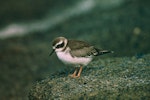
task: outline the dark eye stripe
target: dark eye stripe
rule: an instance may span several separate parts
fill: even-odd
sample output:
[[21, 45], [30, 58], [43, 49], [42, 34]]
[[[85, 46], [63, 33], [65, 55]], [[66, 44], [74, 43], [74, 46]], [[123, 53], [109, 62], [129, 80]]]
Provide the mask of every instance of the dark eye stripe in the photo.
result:
[[64, 41], [63, 43], [56, 46], [56, 48], [60, 48], [64, 46]]

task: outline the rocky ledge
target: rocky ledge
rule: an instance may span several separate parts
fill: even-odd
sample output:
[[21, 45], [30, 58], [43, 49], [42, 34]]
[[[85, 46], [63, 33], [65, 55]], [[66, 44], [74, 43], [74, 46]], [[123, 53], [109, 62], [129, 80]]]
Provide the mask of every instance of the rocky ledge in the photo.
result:
[[70, 99], [73, 100], [86, 100], [115, 99], [124, 99], [147, 100], [150, 98], [150, 54], [148, 55], [144, 55], [131, 57], [109, 58], [105, 59], [101, 59], [94, 61], [86, 67], [84, 68], [80, 78], [71, 78], [65, 73], [70, 70], [63, 71], [60, 73], [55, 73], [43, 80], [34, 84], [29, 93], [29, 99], [32, 100], [66, 100]]

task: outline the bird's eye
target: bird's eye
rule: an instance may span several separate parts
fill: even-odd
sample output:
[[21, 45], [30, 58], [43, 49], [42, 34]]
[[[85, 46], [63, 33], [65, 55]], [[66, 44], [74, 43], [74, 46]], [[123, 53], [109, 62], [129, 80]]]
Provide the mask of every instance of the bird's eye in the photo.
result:
[[57, 45], [56, 48], [60, 48], [64, 46], [64, 42], [62, 43]]

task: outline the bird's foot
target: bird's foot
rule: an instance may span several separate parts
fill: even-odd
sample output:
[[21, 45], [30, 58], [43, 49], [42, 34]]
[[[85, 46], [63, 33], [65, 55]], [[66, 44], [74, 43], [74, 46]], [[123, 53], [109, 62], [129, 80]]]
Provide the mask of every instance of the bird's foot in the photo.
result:
[[79, 78], [80, 76], [72, 74], [70, 74], [69, 77], [74, 78]]
[[82, 70], [82, 68], [81, 66], [77, 75], [77, 69], [75, 70], [73, 74], [69, 75], [70, 77], [75, 78], [79, 78], [81, 74]]

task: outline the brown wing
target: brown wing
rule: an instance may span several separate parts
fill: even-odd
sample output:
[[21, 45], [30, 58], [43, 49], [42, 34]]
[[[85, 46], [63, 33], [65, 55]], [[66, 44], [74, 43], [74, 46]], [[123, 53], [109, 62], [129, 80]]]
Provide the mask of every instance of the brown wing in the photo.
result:
[[98, 50], [96, 49], [92, 46], [87, 43], [86, 43], [82, 41], [73, 40], [69, 40], [68, 43], [69, 48], [70, 46], [71, 51], [70, 52], [73, 57], [75, 56], [78, 57], [84, 57], [92, 55], [97, 55], [98, 54]]

